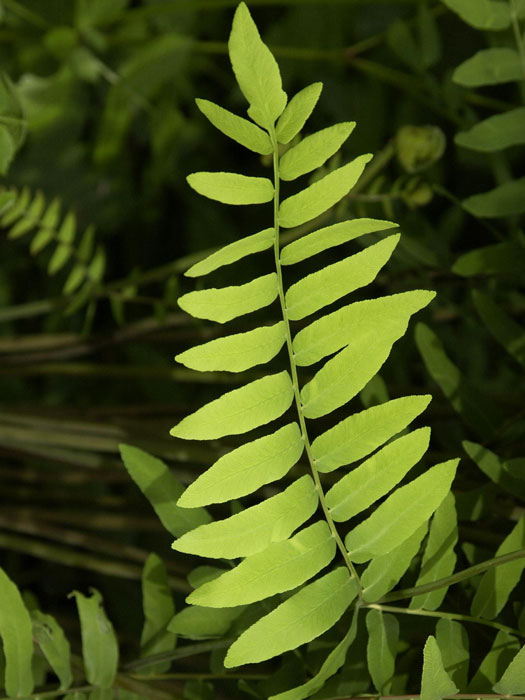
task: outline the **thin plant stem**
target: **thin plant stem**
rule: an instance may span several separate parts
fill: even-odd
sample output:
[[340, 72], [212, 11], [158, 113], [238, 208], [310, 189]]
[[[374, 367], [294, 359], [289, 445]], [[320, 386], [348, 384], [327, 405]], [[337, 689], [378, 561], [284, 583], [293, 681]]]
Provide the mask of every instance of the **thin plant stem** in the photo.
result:
[[169, 652], [164, 652], [142, 658], [128, 663], [123, 666], [123, 671], [131, 671], [141, 668], [146, 668], [159, 662], [177, 660], [190, 657], [218, 649], [222, 649], [227, 647], [232, 643], [233, 639], [222, 639], [222, 640], [207, 642], [201, 642], [184, 646]]
[[518, 559], [525, 558], [525, 549], [522, 549], [482, 562], [450, 576], [419, 586], [399, 590], [386, 595], [378, 601], [379, 603], [395, 601], [414, 597], [421, 594], [425, 594], [455, 584], [473, 577], [488, 570]]
[[278, 145], [274, 129], [270, 134], [273, 147], [274, 193], [274, 252], [276, 269], [278, 281], [278, 293], [285, 327], [286, 341], [297, 413], [302, 437], [306, 453], [322, 509], [332, 535], [342, 555], [346, 565], [351, 575], [356, 581], [359, 587], [359, 599], [361, 599], [362, 589], [359, 577], [337, 530], [326, 503], [324, 491], [320, 479], [311, 451], [311, 447], [302, 406], [299, 383], [296, 364], [294, 358], [290, 325], [285, 300], [280, 256], [279, 235], [280, 231], [279, 216], [279, 197], [280, 191], [279, 160]]
[[401, 614], [448, 619], [484, 625], [516, 636], [524, 637], [525, 635], [517, 629], [489, 620], [457, 613], [451, 613], [440, 611], [433, 611], [421, 609], [413, 609], [373, 603], [369, 604], [364, 603], [360, 607], [375, 609], [384, 612], [389, 612], [395, 614]]

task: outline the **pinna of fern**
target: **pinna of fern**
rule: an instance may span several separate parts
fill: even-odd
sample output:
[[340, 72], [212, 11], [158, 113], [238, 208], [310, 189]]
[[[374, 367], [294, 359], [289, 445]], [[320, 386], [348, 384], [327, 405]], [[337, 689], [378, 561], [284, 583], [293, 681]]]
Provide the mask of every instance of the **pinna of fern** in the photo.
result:
[[[301, 132], [321, 93], [322, 85], [314, 82], [288, 101], [276, 61], [261, 38], [244, 2], [236, 10], [229, 42], [229, 54], [237, 82], [249, 104], [247, 120], [203, 99], [196, 102], [199, 108], [215, 127], [253, 152], [273, 157], [273, 179], [223, 172], [199, 172], [188, 176], [190, 186], [204, 196], [230, 205], [273, 204], [272, 225], [220, 249], [188, 270], [187, 276], [198, 277], [262, 251], [274, 249], [275, 268], [245, 284], [189, 292], [178, 299], [180, 307], [194, 317], [223, 323], [278, 302], [281, 319], [276, 324], [222, 337], [184, 351], [175, 359], [193, 370], [239, 372], [265, 364], [281, 353], [287, 367], [227, 393], [184, 418], [170, 433], [185, 440], [212, 440], [268, 426], [267, 434], [239, 446], [223, 456], [189, 486], [177, 502], [180, 507], [193, 508], [239, 499], [274, 481], [276, 486], [304, 454], [311, 469], [276, 494], [227, 518], [202, 525], [184, 534], [172, 544], [177, 551], [205, 557], [241, 560], [235, 568], [199, 586], [187, 599], [189, 603], [210, 608], [226, 608], [249, 604], [286, 593], [279, 604], [249, 627], [230, 646], [224, 664], [228, 667], [264, 661], [313, 640], [332, 628], [347, 611], [356, 609], [345, 636], [331, 652], [316, 676], [303, 685], [274, 697], [289, 700], [308, 697], [339, 669], [356, 634], [357, 614], [363, 604], [378, 599], [396, 585], [418, 551], [432, 515], [441, 508], [454, 508], [450, 490], [457, 466], [457, 459], [433, 466], [411, 481], [398, 486], [427, 451], [430, 429], [405, 430], [428, 405], [430, 396], [404, 396], [348, 416], [311, 441], [309, 422], [328, 415], [351, 400], [379, 371], [396, 341], [405, 334], [411, 316], [431, 302], [434, 292], [418, 290], [350, 303], [332, 312], [325, 308], [373, 281], [394, 251], [400, 234], [390, 234], [357, 252], [312, 273], [286, 288], [282, 269], [361, 236], [394, 228], [392, 221], [355, 219], [333, 224], [299, 238], [280, 250], [279, 231], [308, 223], [338, 203], [354, 186], [372, 155], [362, 155], [281, 201], [280, 183], [291, 181], [320, 167], [338, 151], [356, 124], [347, 121], [306, 136], [280, 156], [279, 150]], [[321, 475], [361, 461], [326, 490]], [[299, 368], [318, 364], [313, 377], [301, 386]], [[295, 333], [293, 322], [314, 318]], [[285, 423], [276, 429], [272, 424], [285, 415]], [[340, 534], [336, 523], [344, 523], [345, 537]], [[381, 505], [369, 510], [381, 498]]]

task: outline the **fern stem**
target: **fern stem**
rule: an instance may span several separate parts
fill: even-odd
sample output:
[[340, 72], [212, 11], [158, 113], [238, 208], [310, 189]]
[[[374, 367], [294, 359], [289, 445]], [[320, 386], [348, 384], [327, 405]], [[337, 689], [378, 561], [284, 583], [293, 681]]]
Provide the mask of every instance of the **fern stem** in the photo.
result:
[[280, 254], [279, 242], [280, 238], [279, 213], [280, 180], [279, 173], [279, 159], [278, 146], [275, 131], [271, 131], [270, 136], [273, 147], [274, 197], [274, 227], [275, 231], [274, 244], [274, 253], [278, 284], [278, 292], [282, 315], [285, 325], [286, 343], [296, 406], [302, 438], [304, 442], [306, 453], [323, 512], [331, 533], [341, 553], [352, 578], [357, 581], [359, 588], [359, 601], [362, 596], [362, 588], [359, 577], [333, 521], [326, 503], [324, 491], [321, 482], [311, 451], [311, 447], [303, 411], [296, 364], [294, 358], [290, 325], [285, 301]]
[[379, 602], [390, 602], [414, 597], [420, 594], [425, 594], [437, 590], [473, 577], [490, 569], [521, 558], [525, 558], [525, 549], [520, 549], [477, 564], [464, 570], [452, 575], [424, 585], [399, 590], [385, 595]]
[[520, 630], [489, 620], [457, 613], [451, 613], [440, 611], [433, 611], [421, 609], [413, 609], [387, 605], [372, 603], [370, 604], [364, 604], [360, 607], [375, 609], [384, 612], [390, 612], [396, 614], [404, 614], [448, 619], [474, 623], [483, 625], [517, 636], [521, 637], [525, 636]]

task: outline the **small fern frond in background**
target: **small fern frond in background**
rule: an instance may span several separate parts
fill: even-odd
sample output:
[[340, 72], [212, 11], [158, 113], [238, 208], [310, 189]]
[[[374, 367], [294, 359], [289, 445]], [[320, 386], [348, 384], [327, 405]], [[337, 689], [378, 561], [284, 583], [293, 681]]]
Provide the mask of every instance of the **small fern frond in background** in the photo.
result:
[[69, 269], [62, 288], [62, 294], [66, 297], [72, 297], [66, 309], [66, 313], [71, 313], [87, 302], [94, 291], [103, 279], [106, 265], [106, 256], [102, 245], [96, 242], [95, 230], [92, 224], [79, 234], [75, 215], [71, 210], [63, 213], [61, 201], [57, 197], [49, 203], [40, 191], [33, 193], [27, 188], [18, 189], [10, 188], [0, 192], [0, 227], [7, 231], [7, 237], [13, 240], [26, 237], [31, 239], [29, 248], [32, 255], [36, 255], [45, 250], [52, 250], [47, 265], [47, 273], [52, 276], [65, 269]]

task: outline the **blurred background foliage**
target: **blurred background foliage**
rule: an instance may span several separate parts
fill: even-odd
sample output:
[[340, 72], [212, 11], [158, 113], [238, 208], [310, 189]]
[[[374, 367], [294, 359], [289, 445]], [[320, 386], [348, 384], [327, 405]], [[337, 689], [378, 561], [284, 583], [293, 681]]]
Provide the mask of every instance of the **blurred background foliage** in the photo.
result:
[[[166, 460], [183, 484], [224, 451], [225, 444], [184, 445], [168, 436], [168, 429], [183, 415], [218, 394], [218, 381], [242, 382], [255, 372], [224, 379], [174, 366], [174, 354], [220, 331], [179, 312], [175, 299], [195, 286], [182, 273], [206, 251], [268, 226], [269, 212], [253, 208], [233, 209], [200, 199], [185, 184], [189, 171], [223, 169], [255, 175], [270, 166], [215, 132], [194, 106], [194, 97], [206, 97], [241, 115], [246, 108], [234, 82], [225, 48], [235, 1], [231, 0], [0, 0], [0, 169], [2, 176], [0, 199], [0, 475], [3, 505], [0, 514], [0, 563], [20, 586], [28, 589], [71, 630], [77, 627], [74, 603], [64, 598], [71, 589], [94, 585], [101, 590], [126, 655], [135, 656], [141, 621], [139, 577], [148, 552], [155, 551], [165, 560], [180, 609], [190, 562], [168, 549], [171, 541], [117, 456], [119, 442], [139, 446]], [[435, 289], [439, 296], [397, 347], [381, 374], [360, 395], [364, 406], [411, 393], [434, 393], [426, 418], [433, 428], [430, 458], [435, 463], [462, 454], [462, 466], [456, 483], [462, 547], [457, 549], [462, 567], [490, 557], [523, 511], [525, 446], [524, 395], [525, 338], [524, 155], [525, 133], [525, 2], [519, 0], [254, 0], [249, 4], [264, 37], [278, 58], [289, 95], [315, 80], [324, 82], [323, 96], [307, 130], [313, 131], [338, 121], [355, 120], [358, 126], [343, 151], [345, 161], [368, 150], [376, 155], [356, 189], [321, 221], [363, 216], [397, 220], [404, 236], [391, 262], [379, 277], [378, 288], [389, 294], [417, 287]], [[250, 279], [263, 256], [234, 272]], [[228, 272], [215, 274], [213, 284], [228, 284]], [[204, 668], [199, 657], [187, 665], [192, 671]], [[448, 594], [461, 607], [458, 586]], [[338, 250], [326, 253], [326, 263], [337, 259]]]

